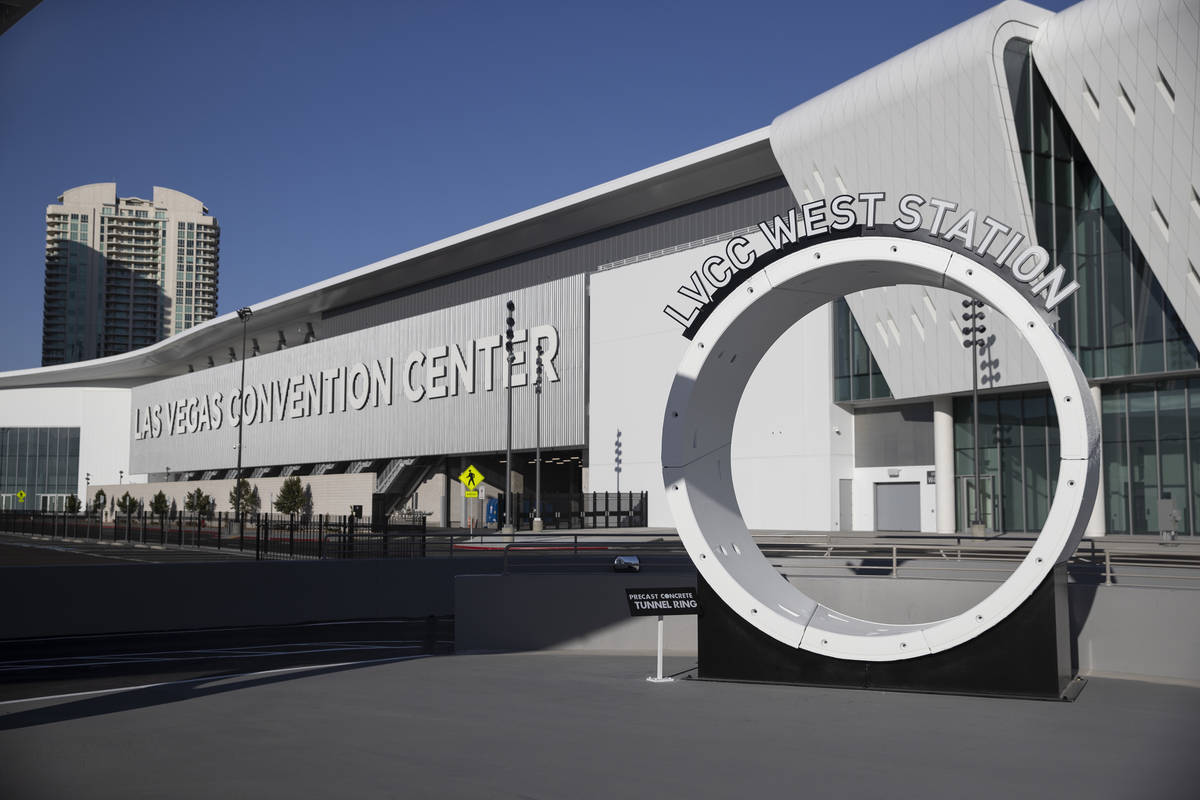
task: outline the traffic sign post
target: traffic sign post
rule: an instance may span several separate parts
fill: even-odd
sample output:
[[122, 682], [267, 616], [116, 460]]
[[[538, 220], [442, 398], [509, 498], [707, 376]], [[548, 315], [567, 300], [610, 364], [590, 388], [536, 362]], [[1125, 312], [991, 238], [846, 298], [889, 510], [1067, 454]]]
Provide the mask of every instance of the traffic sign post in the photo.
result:
[[458, 477], [459, 481], [465, 486], [465, 497], [470, 498], [479, 498], [478, 485], [485, 479], [482, 474], [474, 465], [469, 465]]
[[697, 615], [700, 610], [695, 587], [672, 588], [626, 589], [627, 600], [631, 616], [657, 616], [657, 674], [646, 679], [650, 682], [672, 682], [673, 678], [663, 676], [664, 634], [664, 615]]

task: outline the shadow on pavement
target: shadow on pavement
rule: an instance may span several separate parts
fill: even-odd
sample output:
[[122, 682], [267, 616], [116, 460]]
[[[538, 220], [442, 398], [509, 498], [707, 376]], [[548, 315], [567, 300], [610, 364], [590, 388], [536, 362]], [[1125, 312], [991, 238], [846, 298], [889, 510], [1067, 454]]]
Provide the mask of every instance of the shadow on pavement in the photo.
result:
[[0, 716], [0, 731], [13, 730], [129, 711], [310, 677], [345, 672], [369, 666], [428, 658], [429, 653], [333, 666], [289, 669], [283, 674], [247, 676], [241, 681], [237, 673], [196, 678], [137, 689], [105, 691], [104, 694], [8, 714]]

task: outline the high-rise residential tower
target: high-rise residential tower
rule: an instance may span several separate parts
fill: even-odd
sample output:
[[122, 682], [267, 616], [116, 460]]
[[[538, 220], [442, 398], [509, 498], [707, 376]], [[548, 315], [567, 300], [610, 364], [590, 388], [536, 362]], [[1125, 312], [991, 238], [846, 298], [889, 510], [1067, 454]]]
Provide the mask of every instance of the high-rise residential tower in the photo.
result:
[[219, 225], [199, 200], [171, 189], [154, 186], [152, 200], [117, 197], [115, 183], [95, 183], [67, 190], [46, 211], [46, 270], [42, 365], [51, 365], [114, 355], [146, 346], [216, 316], [219, 254]]

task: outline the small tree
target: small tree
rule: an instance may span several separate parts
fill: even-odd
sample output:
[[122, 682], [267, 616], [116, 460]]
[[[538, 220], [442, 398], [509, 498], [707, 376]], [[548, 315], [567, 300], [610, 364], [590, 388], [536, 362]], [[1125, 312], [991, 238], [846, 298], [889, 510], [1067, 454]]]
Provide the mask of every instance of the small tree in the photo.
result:
[[284, 514], [293, 514], [304, 508], [309, 499], [299, 476], [291, 476], [284, 481], [274, 502], [274, 506], [277, 511]]
[[81, 502], [77, 496], [72, 494], [66, 498], [65, 505], [65, 511], [70, 514], [78, 514], [81, 508]]
[[205, 494], [202, 489], [197, 488], [186, 495], [184, 506], [185, 510], [196, 515], [199, 521], [200, 526], [203, 527], [204, 519], [209, 513], [212, 507], [213, 502], [211, 497]]
[[152, 515], [157, 516], [160, 520], [160, 526], [170, 509], [168, 501], [164, 492], [160, 490], [152, 497], [149, 508]]
[[127, 490], [116, 502], [117, 510], [129, 517], [137, 508], [137, 500], [132, 497]]
[[253, 514], [257, 512], [260, 506], [260, 501], [257, 487], [252, 487], [247, 479], [241, 477], [236, 482], [229, 495], [229, 503], [235, 514], [239, 509], [244, 514]]
[[107, 504], [107, 496], [103, 489], [99, 489], [93, 499], [92, 506], [93, 511], [99, 513], [103, 512]]

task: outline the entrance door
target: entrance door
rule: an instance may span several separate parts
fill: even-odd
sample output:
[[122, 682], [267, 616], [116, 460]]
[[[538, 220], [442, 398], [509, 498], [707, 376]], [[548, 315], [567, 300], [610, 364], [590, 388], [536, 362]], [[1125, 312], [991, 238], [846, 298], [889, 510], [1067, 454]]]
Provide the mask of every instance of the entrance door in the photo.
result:
[[[959, 490], [959, 506], [960, 512], [959, 529], [967, 532], [976, 518], [975, 512], [977, 499], [974, 476], [961, 476]], [[994, 533], [998, 507], [998, 499], [996, 495], [994, 475], [980, 475], [982, 509], [982, 521], [987, 533]]]
[[853, 481], [850, 479], [839, 479], [839, 529], [843, 531], [848, 531], [853, 530], [852, 511], [852, 487]]
[[920, 531], [920, 484], [915, 482], [909, 483], [889, 483], [875, 483], [875, 530], [894, 531]]

